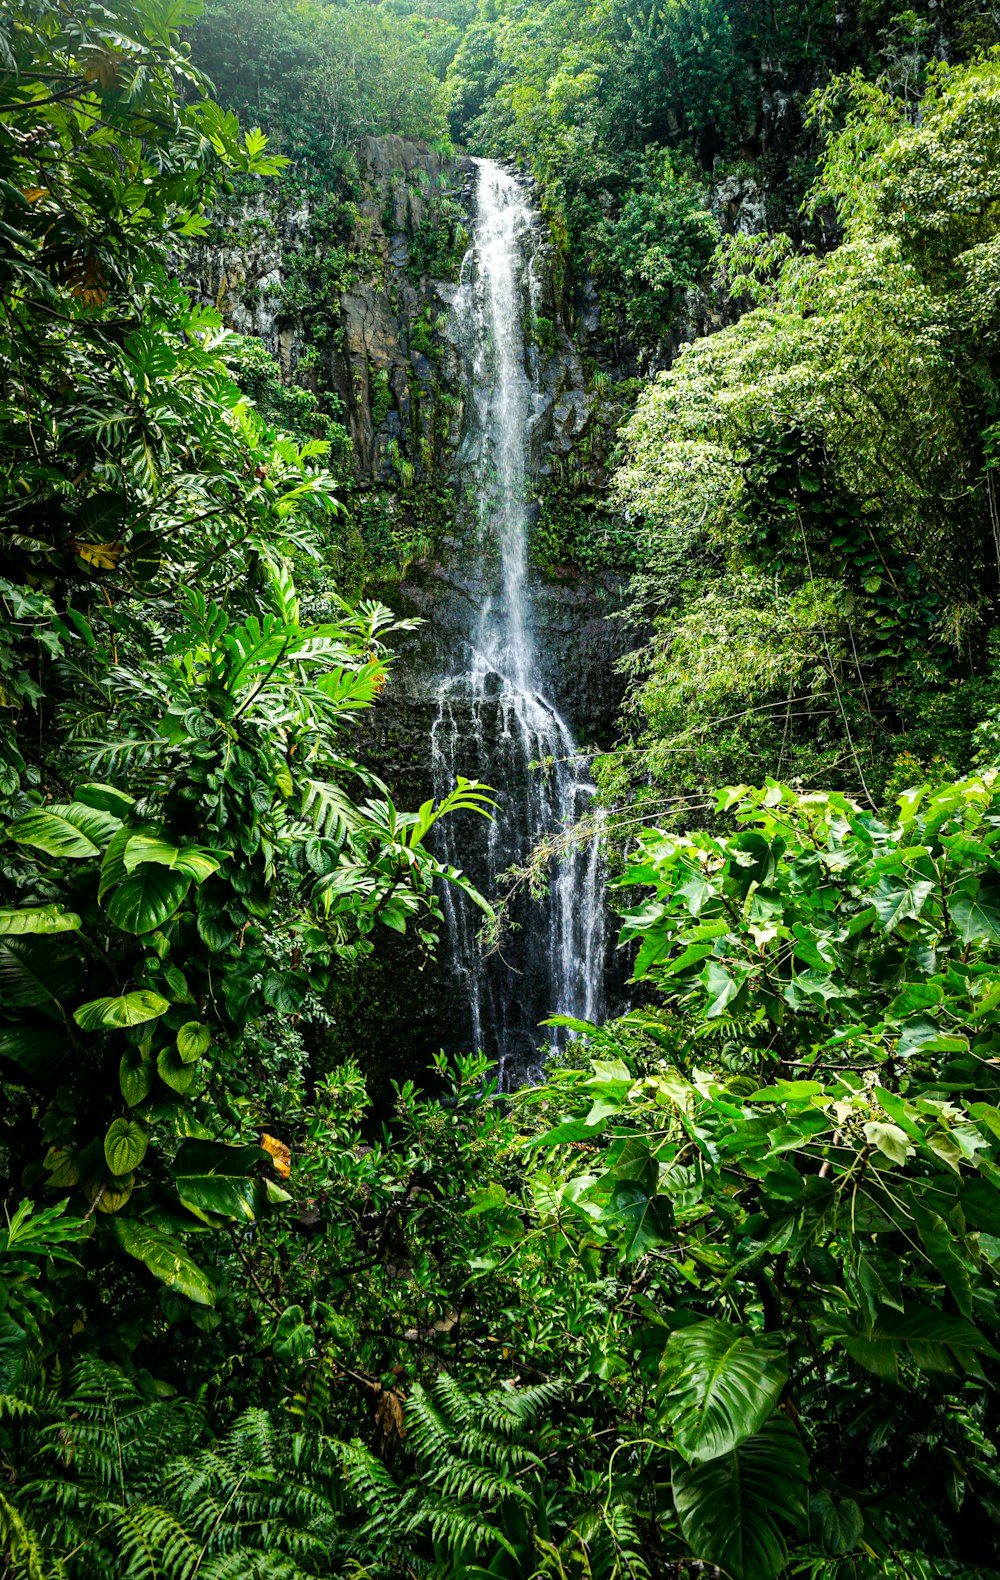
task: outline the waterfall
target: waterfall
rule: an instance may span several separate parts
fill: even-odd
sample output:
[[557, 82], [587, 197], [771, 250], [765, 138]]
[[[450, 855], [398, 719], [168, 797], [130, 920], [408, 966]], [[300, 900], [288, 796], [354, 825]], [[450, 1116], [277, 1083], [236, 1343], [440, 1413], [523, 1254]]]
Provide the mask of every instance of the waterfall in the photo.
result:
[[[547, 407], [525, 321], [535, 314], [542, 231], [539, 219], [518, 179], [490, 160], [477, 160], [476, 221], [455, 304], [458, 341], [464, 359], [468, 392], [462, 459], [466, 487], [474, 498], [476, 523], [467, 641], [460, 671], [440, 679], [431, 743], [435, 790], [442, 795], [460, 773], [486, 781], [496, 789], [501, 808], [492, 824], [477, 831], [470, 816], [447, 827], [443, 855], [495, 891], [497, 877], [513, 864], [523, 864], [538, 842], [566, 831], [589, 812], [594, 790], [568, 724], [542, 687], [528, 544], [533, 434]], [[603, 876], [596, 838], [551, 862], [545, 898], [517, 902], [501, 951], [484, 960], [476, 932], [482, 919], [462, 896], [444, 894], [451, 967], [470, 1012], [470, 1039], [498, 1061], [501, 1087], [537, 1077], [537, 1045], [561, 1040], [558, 1033], [538, 1033], [538, 1022], [554, 1012], [592, 1021], [601, 1015], [605, 949]]]

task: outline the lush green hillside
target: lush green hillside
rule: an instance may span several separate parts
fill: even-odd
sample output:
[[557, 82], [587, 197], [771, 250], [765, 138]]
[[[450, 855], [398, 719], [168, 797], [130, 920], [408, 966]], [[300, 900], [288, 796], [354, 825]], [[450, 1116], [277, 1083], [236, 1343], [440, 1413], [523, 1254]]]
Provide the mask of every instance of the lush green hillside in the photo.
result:
[[[12, 0], [0, 17], [0, 600], [0, 808], [4, 834], [0, 920], [0, 1572], [14, 1580], [309, 1580], [323, 1576], [533, 1580], [996, 1579], [998, 1540], [1000, 1184], [1000, 700], [994, 666], [1000, 562], [1000, 67], [995, 9], [974, 0], [913, 10], [693, 0], [624, 4], [291, 4]], [[435, 949], [445, 885], [471, 887], [427, 846], [439, 817], [490, 815], [483, 786], [408, 811], [353, 753], [349, 728], [392, 682], [393, 614], [339, 594], [352, 519], [347, 436], [316, 378], [282, 383], [276, 364], [189, 297], [185, 273], [239, 204], [323, 202], [336, 269], [299, 278], [295, 312], [330, 324], [352, 269], [360, 140], [392, 134], [531, 161], [551, 228], [568, 321], [591, 279], [601, 312], [582, 486], [558, 479], [541, 526], [591, 569], [610, 539], [636, 621], [622, 740], [599, 764], [639, 1009], [574, 1044], [541, 1085], [500, 1104], [474, 1049], [373, 1108], [365, 1081], [385, 1067], [376, 1017], [362, 1058], [320, 1075], [310, 1053], [330, 1021], [330, 974], [365, 973], [382, 930]]]

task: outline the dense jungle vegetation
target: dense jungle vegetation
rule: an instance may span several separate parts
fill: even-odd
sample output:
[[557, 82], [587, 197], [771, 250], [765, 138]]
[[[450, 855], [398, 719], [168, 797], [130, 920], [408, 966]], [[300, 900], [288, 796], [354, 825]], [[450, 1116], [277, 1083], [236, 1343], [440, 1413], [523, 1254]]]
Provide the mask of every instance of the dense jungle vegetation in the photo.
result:
[[[989, 0], [925, 0], [903, 14], [877, 0], [379, 0], [8, 0], [0, 12], [0, 812], [3, 828], [0, 928], [0, 1575], [28, 1580], [318, 1580], [318, 1576], [642, 1580], [1000, 1576], [1000, 856], [1000, 586], [1000, 16]], [[438, 819], [491, 815], [490, 790], [470, 781], [412, 811], [352, 751], [351, 727], [391, 684], [396, 617], [374, 597], [348, 597], [339, 542], [350, 516], [348, 440], [329, 390], [291, 380], [185, 289], [186, 261], [230, 205], [257, 191], [328, 197], [334, 269], [302, 280], [297, 312], [325, 316], [349, 273], [359, 139], [392, 133], [531, 162], [570, 303], [587, 280], [599, 297], [608, 364], [631, 369], [624, 395], [593, 369], [596, 404], [628, 416], [580, 498], [575, 553], [592, 568], [610, 519], [636, 631], [620, 745], [599, 764], [638, 1008], [579, 1040], [541, 1086], [500, 1104], [476, 1050], [373, 1104], [367, 1067], [322, 1058], [333, 972], [366, 964], [383, 929], [434, 950], [447, 884], [493, 904], [433, 854]]]

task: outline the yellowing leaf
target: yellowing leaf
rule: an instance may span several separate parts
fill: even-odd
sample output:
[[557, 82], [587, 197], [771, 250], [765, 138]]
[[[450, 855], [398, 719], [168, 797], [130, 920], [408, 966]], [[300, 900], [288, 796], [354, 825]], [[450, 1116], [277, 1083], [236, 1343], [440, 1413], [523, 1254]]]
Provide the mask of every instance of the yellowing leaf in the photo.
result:
[[282, 1178], [289, 1178], [291, 1170], [291, 1152], [286, 1143], [266, 1133], [261, 1138], [261, 1148], [271, 1156], [275, 1169]]
[[92, 544], [71, 540], [73, 549], [85, 562], [98, 569], [114, 570], [123, 550], [123, 545], [119, 542]]

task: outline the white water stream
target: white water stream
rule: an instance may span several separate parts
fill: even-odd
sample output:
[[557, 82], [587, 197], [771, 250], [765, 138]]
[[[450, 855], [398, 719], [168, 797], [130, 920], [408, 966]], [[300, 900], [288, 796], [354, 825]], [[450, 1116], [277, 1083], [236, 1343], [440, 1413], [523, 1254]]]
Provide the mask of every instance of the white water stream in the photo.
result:
[[[477, 162], [476, 223], [455, 306], [467, 381], [465, 479], [476, 500], [478, 605], [472, 615], [463, 670], [441, 681], [431, 744], [436, 790], [444, 794], [459, 772], [485, 780], [497, 790], [502, 809], [485, 835], [479, 861], [492, 888], [499, 874], [526, 858], [539, 841], [569, 828], [588, 812], [593, 794], [586, 759], [578, 755], [572, 732], [551, 699], [543, 693], [528, 542], [533, 430], [547, 406], [536, 375], [538, 358], [525, 331], [536, 310], [536, 283], [542, 236], [539, 218], [518, 179], [490, 160]], [[547, 898], [520, 907], [515, 945], [484, 961], [476, 933], [482, 918], [463, 898], [445, 894], [452, 966], [471, 1014], [471, 1041], [498, 1059], [502, 1087], [534, 1076], [538, 1043], [563, 1040], [557, 1032], [537, 1032], [538, 1022], [552, 1012], [594, 1021], [601, 1015], [604, 966], [604, 884], [596, 839], [552, 862]], [[447, 858], [484, 876], [467, 857], [470, 818], [447, 832]]]

